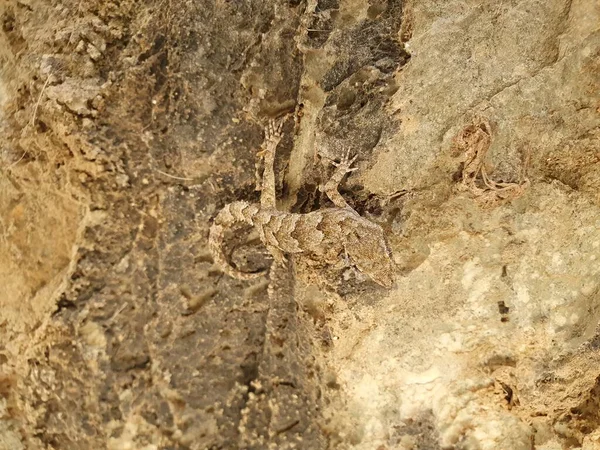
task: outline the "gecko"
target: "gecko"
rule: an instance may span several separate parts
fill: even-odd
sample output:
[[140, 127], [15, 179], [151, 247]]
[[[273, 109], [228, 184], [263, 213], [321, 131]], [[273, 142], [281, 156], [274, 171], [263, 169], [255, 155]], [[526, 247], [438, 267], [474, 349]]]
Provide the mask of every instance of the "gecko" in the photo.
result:
[[351, 167], [358, 156], [351, 158], [349, 152], [345, 153], [339, 163], [332, 162], [336, 169], [327, 183], [320, 186], [320, 190], [326, 194], [334, 206], [307, 213], [291, 213], [277, 209], [274, 167], [276, 149], [282, 137], [283, 120], [270, 120], [265, 130], [263, 149], [257, 154], [264, 159], [264, 167], [260, 203], [250, 203], [246, 201], [235, 201], [226, 205], [216, 216], [210, 228], [208, 244], [215, 263], [222, 272], [236, 279], [248, 280], [263, 276], [268, 270], [253, 272], [243, 272], [232, 266], [223, 252], [224, 232], [239, 223], [255, 228], [263, 244], [272, 256], [275, 264], [286, 264], [288, 254], [306, 258], [311, 261], [334, 267], [345, 267], [352, 265], [379, 285], [390, 289], [394, 282], [395, 263], [381, 226], [361, 216], [347, 203], [338, 190], [339, 185], [346, 174], [357, 169]]

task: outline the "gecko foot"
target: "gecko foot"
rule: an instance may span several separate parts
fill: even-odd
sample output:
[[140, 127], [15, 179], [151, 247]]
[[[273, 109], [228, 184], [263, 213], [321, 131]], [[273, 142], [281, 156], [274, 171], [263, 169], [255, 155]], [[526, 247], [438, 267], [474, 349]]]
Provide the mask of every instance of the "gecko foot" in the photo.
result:
[[354, 167], [355, 168], [351, 167], [358, 157], [358, 154], [350, 158], [350, 150], [347, 150], [341, 158], [339, 163], [333, 160], [330, 160], [331, 164], [337, 168], [332, 175], [330, 179], [325, 185], [321, 185], [319, 188], [321, 192], [326, 192], [329, 190], [336, 189], [341, 182], [344, 176], [348, 173], [355, 172], [358, 168]]
[[262, 150], [257, 153], [257, 157], [264, 157], [268, 154], [274, 154], [276, 148], [280, 141], [282, 137], [282, 133], [283, 125], [285, 121], [286, 117], [279, 119], [270, 119], [267, 126], [265, 128], [265, 136]]
[[269, 248], [269, 249], [273, 257], [275, 263], [281, 265], [279, 266], [283, 266], [287, 263], [288, 259], [287, 258], [283, 252], [277, 248], [271, 248], [273, 247]]
[[347, 150], [341, 158], [339, 163], [334, 161], [330, 162], [337, 168], [335, 173], [342, 172], [344, 176], [346, 173], [353, 172], [359, 168], [352, 168], [351, 165], [355, 162], [359, 155], [356, 155], [350, 158], [350, 150]]

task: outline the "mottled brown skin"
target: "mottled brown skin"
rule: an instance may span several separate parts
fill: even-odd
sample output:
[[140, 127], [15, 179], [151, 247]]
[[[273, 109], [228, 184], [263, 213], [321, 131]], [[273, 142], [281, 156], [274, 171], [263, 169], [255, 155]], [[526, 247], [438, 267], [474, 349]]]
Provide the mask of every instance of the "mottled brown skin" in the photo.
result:
[[266, 130], [265, 147], [262, 153], [265, 163], [260, 204], [252, 204], [242, 201], [234, 202], [225, 206], [216, 217], [210, 231], [209, 240], [209, 247], [215, 262], [223, 272], [235, 278], [245, 280], [262, 276], [263, 272], [250, 273], [237, 270], [227, 261], [222, 249], [224, 231], [239, 222], [252, 226], [256, 229], [262, 242], [273, 256], [276, 264], [284, 264], [285, 254], [296, 255], [333, 266], [345, 266], [351, 263], [377, 283], [388, 288], [393, 284], [394, 264], [381, 227], [361, 216], [349, 206], [337, 190], [339, 184], [346, 173], [356, 169], [349, 168], [355, 159], [349, 159], [347, 155], [336, 166], [336, 170], [330, 180], [322, 189], [336, 206], [304, 214], [296, 214], [277, 210], [275, 203], [275, 187], [273, 166], [275, 150], [281, 138], [281, 123], [275, 125], [272, 121]]

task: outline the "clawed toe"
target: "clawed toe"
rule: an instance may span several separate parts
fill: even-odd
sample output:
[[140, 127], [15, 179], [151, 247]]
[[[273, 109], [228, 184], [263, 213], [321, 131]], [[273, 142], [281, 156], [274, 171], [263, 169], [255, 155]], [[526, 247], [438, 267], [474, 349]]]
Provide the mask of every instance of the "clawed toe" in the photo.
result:
[[285, 117], [278, 119], [270, 119], [267, 126], [265, 128], [265, 138], [268, 140], [280, 139], [281, 137], [284, 121], [285, 123]]
[[265, 127], [264, 131], [265, 135], [263, 147], [256, 155], [259, 158], [264, 158], [268, 154], [274, 154], [276, 148], [280, 141], [282, 137], [282, 133], [285, 117], [279, 119], [270, 119]]
[[350, 158], [350, 150], [347, 150], [341, 158], [339, 162], [332, 161], [332, 165], [341, 170], [343, 170], [347, 173], [357, 170], [357, 168], [351, 168], [352, 164], [358, 159], [358, 154]]

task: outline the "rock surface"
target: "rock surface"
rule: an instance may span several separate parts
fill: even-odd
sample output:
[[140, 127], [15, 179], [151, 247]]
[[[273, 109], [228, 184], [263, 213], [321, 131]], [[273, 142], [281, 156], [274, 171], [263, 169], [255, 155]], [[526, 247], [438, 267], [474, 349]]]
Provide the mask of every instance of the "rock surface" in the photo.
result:
[[[482, 2], [449, 0], [261, 0], [190, 2], [7, 0], [0, 4], [0, 337], [0, 449], [377, 449], [600, 449], [600, 4], [584, 0]], [[329, 161], [349, 150], [358, 156], [358, 170], [347, 177], [341, 192], [357, 211], [384, 226], [398, 269], [396, 286], [386, 291], [352, 270], [318, 272], [295, 260], [289, 272], [273, 274], [274, 283], [232, 281], [214, 268], [206, 243], [211, 219], [225, 203], [239, 199], [255, 201], [255, 158], [266, 119], [290, 113], [276, 163], [281, 208], [303, 213], [328, 205], [318, 186], [329, 174]], [[231, 236], [233, 262], [249, 270], [269, 266], [270, 260], [250, 233]]]

